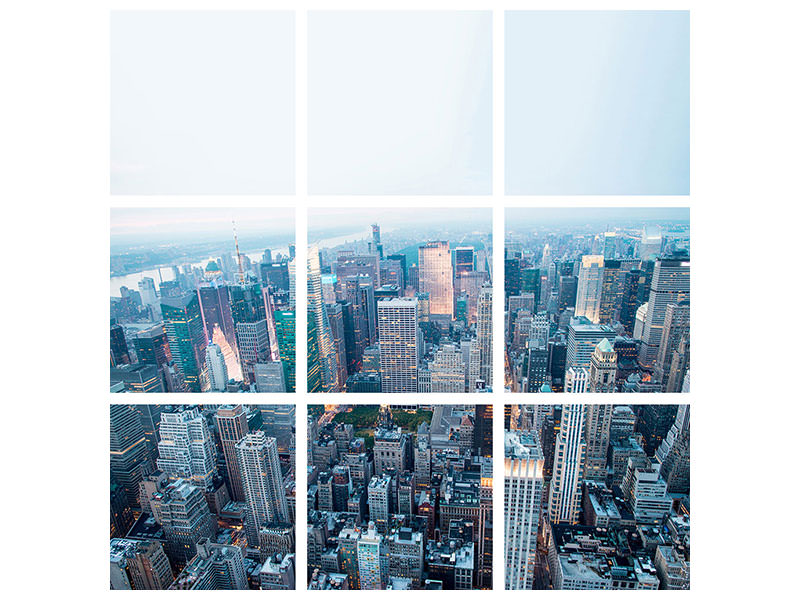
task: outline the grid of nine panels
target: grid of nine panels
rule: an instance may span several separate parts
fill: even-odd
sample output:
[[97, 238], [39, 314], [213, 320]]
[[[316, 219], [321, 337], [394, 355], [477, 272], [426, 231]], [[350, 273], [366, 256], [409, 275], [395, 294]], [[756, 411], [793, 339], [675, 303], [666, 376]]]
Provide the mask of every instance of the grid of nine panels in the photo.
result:
[[[581, 192], [582, 196], [529, 194], [506, 195], [506, 134], [508, 125], [504, 113], [507, 102], [504, 76], [508, 73], [505, 52], [508, 46], [505, 31], [508, 21], [504, 11], [483, 6], [469, 7], [484, 10], [489, 27], [491, 88], [489, 142], [491, 146], [490, 191], [474, 195], [444, 192], [439, 194], [426, 193], [344, 194], [338, 191], [328, 194], [314, 190], [309, 195], [309, 63], [310, 57], [309, 20], [315, 16], [305, 9], [291, 12], [293, 62], [293, 152], [293, 193], [262, 195], [257, 194], [233, 195], [192, 191], [192, 195], [152, 193], [125, 195], [111, 193], [112, 214], [116, 209], [170, 207], [178, 209], [211, 208], [230, 206], [268, 210], [292, 206], [294, 213], [294, 242], [296, 250], [296, 282], [302, 283], [305, 279], [309, 238], [309, 216], [315, 210], [336, 207], [366, 210], [376, 204], [421, 212], [432, 207], [454, 210], [465, 208], [487, 208], [491, 215], [492, 330], [492, 368], [495, 382], [490, 392], [479, 397], [455, 393], [393, 395], [390, 401], [393, 405], [449, 405], [485, 403], [493, 406], [493, 480], [497, 485], [493, 497], [494, 516], [492, 589], [504, 589], [504, 526], [502, 496], [504, 441], [504, 405], [515, 402], [515, 398], [505, 394], [502, 379], [506, 370], [504, 259], [503, 243], [506, 239], [506, 208], [560, 208], [579, 209], [586, 207], [680, 207], [689, 205], [688, 196], [641, 196], [607, 195], [593, 198], [591, 193]], [[270, 404], [286, 403], [296, 405], [296, 482], [297, 488], [295, 513], [301, 520], [307, 514], [306, 479], [307, 405], [325, 403], [325, 397], [307, 394], [307, 345], [296, 342], [296, 394], [270, 394], [266, 402]], [[298, 588], [302, 588], [307, 554], [307, 540], [301, 530], [296, 537], [296, 568]], [[347, 404], [382, 404], [385, 397], [369, 395], [346, 399]], [[295, 306], [302, 307], [309, 303], [306, 285], [295, 285]], [[297, 340], [308, 327], [307, 311], [296, 310]], [[637, 396], [635, 402], [670, 402], [669, 396]], [[229, 396], [214, 395], [209, 398], [208, 404], [229, 404]], [[174, 396], [158, 396], [155, 403], [176, 404]], [[126, 403], [153, 403], [149, 400], [131, 400], [128, 394]], [[592, 402], [602, 403], [613, 402], [592, 396]], [[524, 401], [534, 405], [535, 399]]]

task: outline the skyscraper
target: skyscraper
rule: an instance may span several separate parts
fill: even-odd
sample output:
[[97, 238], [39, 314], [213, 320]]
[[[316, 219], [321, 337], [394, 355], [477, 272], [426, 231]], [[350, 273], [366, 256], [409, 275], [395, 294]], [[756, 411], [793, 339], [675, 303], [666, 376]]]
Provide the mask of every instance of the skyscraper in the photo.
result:
[[639, 363], [644, 367], [652, 367], [658, 355], [658, 351], [662, 340], [662, 336], [668, 305], [675, 304], [688, 303], [690, 295], [690, 280], [689, 259], [685, 256], [675, 256], [667, 258], [663, 258], [656, 261], [652, 279], [646, 318], [642, 335], [642, 343], [639, 354]]
[[383, 537], [375, 528], [375, 524], [371, 522], [366, 532], [362, 534], [358, 542], [357, 549], [360, 590], [381, 590], [386, 589], [389, 581], [389, 551]]
[[201, 392], [201, 373], [205, 363], [205, 347], [207, 342], [197, 294], [193, 292], [179, 297], [161, 297], [161, 308], [172, 357], [175, 361], [175, 365], [188, 391], [195, 392]]
[[224, 356], [220, 347], [216, 344], [211, 343], [206, 348], [205, 368], [208, 374], [210, 391], [217, 392], [225, 392], [226, 386], [228, 379], [228, 374]]
[[166, 473], [171, 480], [185, 479], [204, 490], [209, 487], [217, 474], [216, 463], [216, 451], [207, 423], [198, 408], [169, 413], [162, 413], [159, 429], [160, 439], [158, 446], [158, 468]]
[[129, 507], [139, 507], [138, 491], [139, 483], [149, 470], [147, 440], [137, 412], [129, 405], [114, 404], [110, 405], [110, 465], [111, 473], [116, 482], [123, 487]]
[[543, 476], [544, 461], [540, 445], [533, 432], [524, 433], [506, 432], [505, 437], [505, 551], [505, 589], [533, 589], [537, 539], [543, 496], [544, 481]]
[[616, 391], [617, 353], [611, 345], [607, 338], [603, 338], [597, 346], [592, 354], [590, 361], [589, 378], [589, 392], [596, 393], [612, 393]]
[[229, 487], [232, 499], [236, 501], [245, 501], [245, 495], [243, 489], [239, 463], [236, 453], [236, 445], [249, 432], [246, 414], [242, 405], [226, 405], [218, 407], [215, 416], [217, 429], [223, 452], [227, 472]]
[[380, 359], [381, 391], [393, 393], [412, 393], [417, 391], [417, 371], [418, 367], [417, 344], [418, 329], [417, 324], [417, 298], [403, 298], [378, 301], [378, 320]]
[[262, 431], [249, 433], [235, 445], [244, 494], [247, 505], [247, 513], [245, 521], [248, 543], [253, 546], [258, 546], [259, 542], [258, 530], [265, 524], [275, 522], [289, 522], [289, 513], [283, 483], [275, 438], [269, 437]]
[[562, 409], [560, 429], [555, 442], [553, 474], [550, 484], [548, 506], [549, 522], [554, 523], [578, 523], [581, 506], [581, 489], [586, 457], [586, 444], [584, 436], [584, 423], [585, 407], [581, 404], [565, 404]]
[[[308, 273], [307, 277], [309, 317], [313, 320], [316, 349], [318, 354], [318, 368], [321, 381], [321, 392], [339, 392], [338, 369], [336, 351], [326, 309], [322, 297], [319, 250], [316, 246], [310, 246], [308, 250]], [[309, 374], [312, 370], [311, 357], [309, 353]]]
[[607, 474], [606, 469], [613, 405], [609, 404], [586, 404], [584, 421], [586, 449], [585, 467], [583, 475], [585, 480], [605, 480]]
[[476, 340], [480, 353], [480, 375], [487, 387], [491, 387], [493, 374], [492, 341], [492, 287], [488, 283], [481, 287], [478, 302], [478, 308], [476, 334]]
[[602, 294], [604, 259], [602, 255], [584, 255], [581, 260], [579, 272], [575, 313], [575, 317], [585, 317], [593, 323], [600, 323], [600, 306]]
[[433, 241], [418, 247], [419, 261], [419, 270], [420, 292], [430, 294], [430, 314], [450, 317], [454, 315], [453, 296], [453, 272], [449, 242], [445, 241]]

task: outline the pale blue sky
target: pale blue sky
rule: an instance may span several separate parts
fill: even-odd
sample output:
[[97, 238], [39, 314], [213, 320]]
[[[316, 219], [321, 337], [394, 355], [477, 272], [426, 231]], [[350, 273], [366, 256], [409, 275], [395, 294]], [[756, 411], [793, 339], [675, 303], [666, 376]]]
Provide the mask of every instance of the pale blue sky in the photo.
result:
[[311, 12], [308, 18], [308, 68], [309, 192], [316, 194], [491, 194], [492, 142], [492, 91], [491, 12], [419, 11], [397, 12]]
[[288, 194], [294, 191], [294, 18], [291, 12], [128, 11], [111, 14], [111, 191], [115, 194]]
[[524, 11], [505, 14], [505, 148], [506, 193], [520, 195], [604, 195], [609, 194], [680, 195], [689, 193], [689, 11]]

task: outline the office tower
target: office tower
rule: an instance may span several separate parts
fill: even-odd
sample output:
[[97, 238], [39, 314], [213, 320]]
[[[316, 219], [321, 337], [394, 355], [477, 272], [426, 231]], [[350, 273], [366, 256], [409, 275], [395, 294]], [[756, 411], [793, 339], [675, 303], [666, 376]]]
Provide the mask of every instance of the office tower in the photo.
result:
[[632, 336], [634, 340], [641, 340], [644, 332], [645, 323], [647, 319], [648, 303], [643, 303], [636, 311]]
[[353, 275], [346, 278], [343, 283], [345, 299], [353, 306], [353, 332], [356, 351], [356, 357], [360, 357], [367, 346], [372, 345], [377, 342], [377, 320], [373, 281], [368, 275]]
[[548, 372], [547, 368], [548, 358], [548, 351], [543, 347], [529, 347], [527, 358], [528, 363], [527, 378], [527, 392], [534, 393], [538, 393], [544, 385], [548, 384]]
[[416, 511], [416, 500], [414, 471], [405, 471], [399, 474], [397, 482], [397, 513], [404, 515], [414, 515]]
[[376, 475], [370, 481], [368, 485], [368, 501], [370, 520], [381, 533], [385, 533], [388, 531], [389, 519], [391, 508], [390, 499], [392, 484], [390, 476], [386, 475], [380, 476]]
[[471, 324], [476, 322], [478, 302], [481, 287], [488, 282], [489, 276], [488, 272], [484, 271], [467, 271], [456, 275], [454, 282], [454, 292], [458, 297], [461, 293], [466, 294], [466, 323]]
[[611, 345], [607, 338], [603, 338], [597, 346], [592, 354], [590, 361], [589, 378], [589, 392], [596, 393], [612, 393], [616, 391], [617, 353]]
[[146, 393], [160, 393], [165, 391], [161, 376], [156, 366], [142, 363], [135, 363], [131, 364], [124, 364], [110, 369], [110, 383], [112, 386], [116, 384], [123, 384], [125, 392]]
[[414, 446], [414, 478], [417, 489], [430, 489], [431, 477], [431, 460], [432, 454], [430, 430], [428, 424], [423, 422], [418, 426], [416, 436], [416, 442]]
[[408, 527], [400, 527], [387, 537], [387, 542], [389, 557], [389, 574], [391, 578], [402, 578], [410, 580], [412, 589], [419, 589], [423, 581], [424, 557], [424, 546], [425, 538], [421, 532], [415, 531]]
[[223, 453], [232, 500], [240, 502], [245, 500], [239, 464], [236, 453], [236, 445], [249, 431], [246, 415], [242, 404], [226, 405], [218, 407], [215, 416], [216, 425]]
[[385, 393], [417, 393], [417, 372], [418, 368], [417, 345], [418, 341], [417, 312], [417, 298], [403, 298], [401, 299], [385, 300], [378, 302], [378, 335], [380, 354], [381, 391]]
[[359, 575], [360, 590], [381, 590], [387, 588], [389, 581], [389, 556], [388, 547], [384, 542], [384, 538], [375, 528], [375, 524], [370, 522], [368, 529], [362, 534], [357, 543], [357, 559]]
[[283, 365], [287, 392], [294, 392], [296, 388], [295, 369], [296, 362], [295, 347], [295, 311], [276, 310], [274, 313], [275, 326], [280, 360]]
[[201, 392], [201, 372], [204, 366], [206, 339], [197, 293], [192, 292], [178, 297], [161, 297], [161, 308], [171, 354], [178, 372], [186, 388], [191, 392]]
[[581, 258], [576, 298], [575, 311], [575, 317], [585, 317], [592, 323], [600, 323], [600, 306], [602, 294], [602, 287], [604, 263], [603, 255], [586, 255]]
[[401, 261], [394, 259], [382, 259], [380, 262], [380, 276], [382, 284], [381, 288], [396, 288], [399, 294], [405, 289], [406, 281], [405, 283], [404, 273]]
[[[337, 357], [327, 313], [322, 297], [320, 272], [321, 268], [318, 247], [310, 246], [308, 252], [308, 275], [307, 275], [309, 323], [313, 322], [316, 351], [317, 355], [316, 362], [313, 367], [318, 370], [320, 379], [320, 392], [335, 392], [339, 390]], [[312, 355], [309, 352], [309, 378], [312, 374]], [[311, 387], [309, 380], [309, 391], [313, 391]], [[311, 326], [308, 331], [310, 336]]]
[[597, 480], [604, 481], [607, 474], [606, 468], [610, 435], [611, 421], [613, 410], [613, 405], [607, 404], [586, 404], [584, 420], [585, 434], [584, 438], [586, 447], [585, 458], [585, 464], [583, 476], [585, 480]]
[[612, 412], [610, 430], [610, 440], [615, 440], [626, 439], [634, 436], [637, 419], [633, 410], [630, 406], [618, 405], [614, 405]]
[[675, 421], [656, 452], [656, 459], [660, 466], [660, 474], [666, 483], [669, 493], [688, 493], [690, 486], [690, 409], [689, 405], [680, 405], [677, 409]]
[[110, 528], [111, 538], [116, 537], [125, 536], [130, 529], [134, 522], [134, 516], [125, 491], [124, 487], [117, 482], [113, 473], [110, 474], [110, 492], [109, 496], [110, 504]]
[[584, 368], [588, 370], [591, 364], [591, 356], [598, 344], [605, 338], [614, 339], [615, 334], [611, 326], [591, 323], [586, 317], [577, 317], [570, 319], [567, 334], [567, 345], [566, 370]]
[[553, 392], [563, 392], [565, 383], [566, 371], [566, 360], [567, 346], [563, 339], [557, 339], [548, 342], [548, 367], [550, 379], [550, 385]]
[[463, 273], [470, 272], [475, 270], [475, 252], [474, 247], [459, 246], [453, 251], [455, 267], [455, 274], [459, 275]]
[[558, 310], [563, 311], [568, 308], [576, 306], [578, 281], [577, 277], [573, 275], [561, 275], [558, 279]]
[[264, 287], [276, 291], [280, 290], [287, 291], [290, 289], [289, 262], [277, 262], [269, 261], [261, 264], [260, 267], [261, 280]]
[[156, 318], [161, 314], [158, 311], [158, 298], [154, 280], [149, 277], [143, 277], [138, 283], [138, 288], [143, 304], [149, 307], [153, 312], [152, 317]]
[[333, 345], [337, 356], [338, 379], [341, 386], [347, 379], [347, 375], [346, 353], [344, 323], [343, 313], [341, 305], [337, 303], [329, 304], [325, 307], [330, 325]]
[[118, 324], [112, 324], [110, 328], [110, 346], [111, 366], [115, 367], [129, 364], [131, 361], [123, 328]]
[[374, 431], [374, 445], [373, 449], [375, 476], [381, 476], [388, 470], [393, 470], [399, 473], [407, 469], [407, 459], [409, 451], [408, 445], [409, 441], [407, 436], [401, 433], [401, 428], [392, 429], [379, 428]]
[[564, 384], [564, 393], [585, 393], [589, 391], [589, 370], [584, 367], [577, 368], [571, 367], [566, 372]]
[[689, 378], [688, 376], [689, 370], [690, 345], [688, 331], [681, 339], [673, 354], [668, 375], [666, 379], [666, 384], [663, 390], [667, 393], [688, 392]]
[[162, 324], [159, 324], [139, 332], [133, 340], [134, 348], [138, 362], [154, 366], [159, 370], [165, 365], [169, 363], [172, 359], [168, 341], [166, 333]]
[[185, 479], [204, 490], [209, 487], [217, 474], [216, 463], [216, 450], [207, 424], [198, 407], [172, 413], [162, 413], [159, 429], [160, 439], [158, 446], [159, 457], [157, 463], [158, 468], [166, 473], [171, 480]]
[[243, 590], [248, 589], [248, 578], [244, 560], [244, 552], [240, 546], [214, 543], [209, 539], [204, 538], [197, 541], [196, 546], [196, 554], [192, 560], [182, 571], [170, 587], [173, 590]]
[[152, 467], [148, 460], [147, 440], [138, 415], [132, 406], [115, 404], [110, 406], [110, 468], [112, 477], [124, 490], [128, 506], [135, 508], [139, 507], [138, 489], [139, 483]]
[[544, 461], [540, 446], [533, 432], [520, 433], [516, 432], [505, 432], [505, 477], [504, 481], [505, 523], [505, 589], [533, 589], [538, 531], [542, 506], [544, 482], [543, 473]]
[[625, 277], [627, 273], [633, 265], [630, 261], [625, 261], [613, 259], [604, 259], [601, 286], [601, 299], [599, 307], [599, 322], [607, 324], [613, 323], [618, 310], [622, 301], [625, 283]]
[[430, 314], [444, 316], [452, 318], [453, 314], [453, 273], [449, 241], [432, 241], [418, 248], [419, 260], [419, 270], [420, 292], [429, 294], [430, 300]]
[[474, 454], [486, 457], [492, 457], [493, 453], [493, 407], [491, 404], [483, 405], [478, 404], [475, 408], [475, 426], [473, 442]]
[[476, 340], [480, 353], [480, 375], [487, 387], [491, 387], [493, 374], [492, 341], [492, 289], [491, 285], [485, 284], [480, 291], [478, 301], [476, 335]]
[[110, 554], [111, 572], [110, 581], [111, 589], [160, 590], [167, 590], [173, 579], [169, 561], [160, 543], [153, 540], [148, 541], [128, 539], [112, 538], [110, 542]]
[[541, 302], [541, 270], [538, 268], [528, 267], [521, 270], [520, 275], [520, 289], [523, 294], [528, 293], [533, 294], [537, 308]]
[[445, 393], [463, 393], [465, 390], [465, 366], [462, 351], [454, 345], [446, 344], [441, 347], [434, 355], [434, 359], [429, 365], [429, 369], [431, 373], [431, 391]]
[[[688, 338], [690, 330], [690, 307], [688, 301], [680, 304], [669, 303], [666, 307], [662, 336], [653, 371], [653, 378], [662, 384], [662, 391], [666, 392], [674, 357], [678, 352], [681, 341]], [[673, 388], [677, 387], [673, 383]]]
[[205, 368], [208, 374], [210, 391], [215, 392], [225, 392], [228, 380], [228, 373], [221, 347], [216, 344], [212, 343], [206, 347]]
[[310, 309], [307, 314], [307, 390], [310, 394], [323, 391], [322, 382], [322, 367], [320, 358], [317, 331], [315, 319]]
[[520, 262], [519, 258], [511, 257], [510, 258], [507, 253], [504, 263], [505, 287], [505, 293], [507, 298], [511, 296], [516, 296], [520, 295], [521, 289], [521, 283]]
[[215, 535], [217, 526], [204, 495], [200, 488], [183, 479], [178, 479], [170, 484], [162, 491], [157, 491], [150, 499], [150, 505], [156, 520], [162, 528], [167, 542], [167, 553], [173, 566], [182, 566], [196, 554], [196, 543], [204, 538], [211, 538]]
[[340, 286], [348, 277], [360, 275], [369, 276], [375, 288], [381, 286], [380, 271], [380, 258], [377, 254], [357, 255], [351, 251], [340, 251], [335, 266], [335, 273]]
[[267, 363], [270, 359], [269, 335], [266, 302], [261, 286], [257, 283], [229, 286], [230, 304], [236, 338], [236, 342], [243, 378], [246, 383], [251, 384], [255, 383], [255, 365], [259, 363]]
[[648, 405], [637, 406], [638, 430], [642, 435], [644, 448], [649, 456], [654, 455], [661, 443], [665, 438], [676, 418], [677, 410], [677, 405]]
[[646, 259], [657, 258], [661, 255], [662, 239], [661, 228], [657, 225], [646, 225], [643, 229], [639, 250], [639, 258]]
[[640, 301], [643, 296], [648, 277], [644, 270], [640, 269], [632, 269], [624, 275], [622, 294], [618, 311], [618, 320], [625, 328], [626, 335], [632, 335], [633, 333], [637, 310], [644, 300]]
[[605, 232], [603, 239], [603, 253], [604, 259], [615, 259], [617, 252], [617, 247], [618, 239], [617, 233], [612, 231], [613, 232]]
[[560, 429], [555, 442], [553, 473], [550, 484], [548, 506], [549, 522], [553, 524], [560, 523], [578, 523], [581, 504], [581, 489], [586, 457], [586, 444], [584, 436], [584, 423], [585, 407], [581, 404], [569, 404], [562, 407]]
[[260, 364], [256, 364], [254, 372], [255, 380], [255, 390], [259, 393], [283, 393], [287, 391], [286, 386], [284, 364], [280, 361], [276, 361]]
[[653, 366], [657, 357], [666, 318], [668, 304], [684, 305], [689, 303], [690, 283], [689, 258], [684, 256], [675, 256], [657, 260], [654, 269], [651, 285], [646, 318], [642, 335], [642, 343], [639, 354], [639, 363], [645, 368]]
[[198, 295], [207, 339], [212, 340], [216, 329], [220, 331], [228, 344], [235, 353], [236, 347], [236, 339], [228, 286], [213, 284], [201, 286], [198, 290]]
[[249, 433], [235, 445], [244, 494], [247, 505], [247, 513], [245, 521], [248, 543], [253, 546], [258, 546], [258, 530], [266, 524], [276, 522], [288, 522], [289, 516], [275, 438], [267, 437], [262, 430]]

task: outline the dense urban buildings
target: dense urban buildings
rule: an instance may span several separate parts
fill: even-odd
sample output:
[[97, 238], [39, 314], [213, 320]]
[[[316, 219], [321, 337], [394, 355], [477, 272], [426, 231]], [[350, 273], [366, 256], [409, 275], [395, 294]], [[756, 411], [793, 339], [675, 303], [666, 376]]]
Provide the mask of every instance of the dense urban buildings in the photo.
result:
[[112, 209], [111, 241], [110, 380], [111, 392], [295, 392], [295, 313], [294, 282], [295, 258], [293, 219], [289, 210], [155, 209]]
[[505, 589], [689, 589], [690, 579], [690, 410], [688, 405], [650, 405], [566, 404], [562, 405], [508, 405], [505, 432], [505, 550]]
[[492, 409], [484, 405], [310, 405], [308, 412], [308, 506], [307, 525], [308, 547], [307, 579], [308, 589], [417, 590], [492, 589]]
[[295, 589], [295, 407], [291, 405], [135, 405], [113, 404], [110, 408], [110, 589]]
[[688, 392], [690, 376], [690, 243], [688, 209], [507, 209], [506, 214], [506, 242], [504, 251], [505, 301], [505, 390], [524, 393], [553, 392], [581, 393], [650, 392]]
[[309, 392], [388, 393], [415, 393], [420, 392], [467, 393], [491, 391], [492, 381], [492, 306], [491, 211], [481, 209], [469, 222], [451, 211], [427, 209], [420, 215], [379, 214], [368, 230], [354, 230], [352, 223], [365, 219], [365, 212], [327, 211], [317, 217], [311, 210], [307, 272], [308, 302], [308, 388]]

